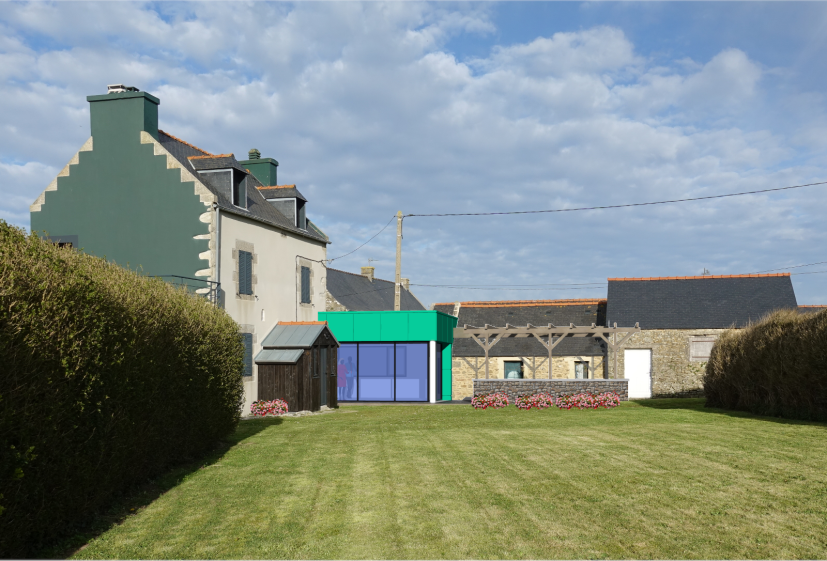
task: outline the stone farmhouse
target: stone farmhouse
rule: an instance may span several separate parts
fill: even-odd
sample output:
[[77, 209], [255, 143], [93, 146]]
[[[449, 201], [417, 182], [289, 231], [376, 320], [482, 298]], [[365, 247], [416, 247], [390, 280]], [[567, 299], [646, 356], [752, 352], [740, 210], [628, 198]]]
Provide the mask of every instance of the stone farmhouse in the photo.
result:
[[59, 244], [67, 244], [151, 276], [187, 286], [223, 307], [238, 324], [245, 346], [245, 414], [258, 394], [257, 368], [252, 359], [261, 349], [261, 341], [281, 321], [314, 321], [325, 310], [324, 285], [327, 236], [307, 218], [306, 200], [294, 186], [277, 186], [276, 175], [278, 162], [251, 149], [248, 160], [238, 161], [233, 154], [212, 154], [159, 129], [159, 98], [131, 87], [110, 86], [108, 94], [89, 96], [92, 135], [30, 207], [32, 230]]
[[[519, 326], [530, 324], [537, 326], [553, 325], [604, 325], [606, 320], [606, 299], [570, 299], [556, 300], [463, 302], [434, 304], [434, 309], [458, 317], [457, 326], [471, 325], [481, 327], [487, 324], [501, 326], [508, 324]], [[544, 379], [549, 377], [548, 350], [534, 338], [512, 338], [500, 340], [491, 350], [489, 364], [489, 378]], [[601, 379], [606, 377], [606, 346], [601, 340], [590, 338], [567, 338], [552, 351], [552, 378]], [[473, 380], [485, 377], [483, 349], [470, 338], [455, 339], [453, 346], [452, 375], [453, 399], [462, 399], [473, 396]]]
[[641, 278], [608, 278], [607, 325], [628, 326], [638, 322], [642, 331], [633, 336], [618, 355], [617, 372], [613, 372], [613, 360], [608, 361], [608, 377], [629, 379], [629, 396], [633, 398], [658, 397], [690, 397], [703, 395], [702, 377], [714, 342], [721, 332], [730, 328], [742, 328], [777, 309], [798, 309], [789, 273], [774, 274]]
[[[374, 278], [375, 267], [362, 267], [360, 275], [330, 268], [326, 269], [326, 291], [325, 295], [326, 311], [383, 311], [394, 310], [395, 282]], [[410, 290], [410, 281], [406, 278], [402, 278], [400, 309], [404, 311], [425, 310], [425, 308]]]

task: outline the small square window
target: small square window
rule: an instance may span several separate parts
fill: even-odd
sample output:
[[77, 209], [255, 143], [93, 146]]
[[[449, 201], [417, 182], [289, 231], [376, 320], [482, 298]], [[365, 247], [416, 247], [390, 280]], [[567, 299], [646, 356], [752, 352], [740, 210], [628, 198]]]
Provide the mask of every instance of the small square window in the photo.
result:
[[522, 361], [504, 361], [504, 379], [523, 379], [523, 366]]
[[716, 339], [716, 337], [709, 336], [705, 337], [696, 337], [690, 338], [689, 344], [690, 358], [690, 362], [704, 362], [708, 361]]

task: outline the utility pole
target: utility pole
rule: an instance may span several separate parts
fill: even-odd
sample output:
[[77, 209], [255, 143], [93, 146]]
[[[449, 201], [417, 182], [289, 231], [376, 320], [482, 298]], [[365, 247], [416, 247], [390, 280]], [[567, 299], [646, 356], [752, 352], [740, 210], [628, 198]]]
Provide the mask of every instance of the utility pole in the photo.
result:
[[403, 215], [401, 209], [397, 214], [397, 233], [396, 256], [396, 266], [395, 289], [394, 310], [398, 312], [401, 308], [401, 259], [402, 237], [402, 227]]

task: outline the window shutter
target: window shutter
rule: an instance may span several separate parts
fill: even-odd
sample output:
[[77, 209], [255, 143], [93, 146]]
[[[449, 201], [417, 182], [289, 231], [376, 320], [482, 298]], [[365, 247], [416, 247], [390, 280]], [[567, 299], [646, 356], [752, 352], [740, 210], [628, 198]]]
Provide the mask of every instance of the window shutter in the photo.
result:
[[301, 303], [311, 303], [310, 276], [310, 268], [302, 266], [301, 269]]
[[252, 367], [252, 353], [253, 347], [252, 334], [248, 333], [243, 333], [242, 336], [244, 348], [244, 363], [243, 376], [248, 377], [253, 376]]
[[252, 253], [244, 251], [239, 251], [239, 294], [250, 295], [252, 294]]

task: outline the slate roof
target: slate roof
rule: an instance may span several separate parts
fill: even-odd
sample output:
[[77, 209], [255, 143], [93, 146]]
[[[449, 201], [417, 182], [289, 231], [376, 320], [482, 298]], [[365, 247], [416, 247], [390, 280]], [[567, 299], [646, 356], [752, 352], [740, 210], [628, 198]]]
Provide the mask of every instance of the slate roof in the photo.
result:
[[262, 349], [256, 356], [254, 360], [255, 364], [295, 364], [303, 354], [304, 350], [302, 349]]
[[310, 348], [324, 331], [328, 333], [338, 345], [338, 341], [329, 329], [326, 322], [279, 322], [265, 338], [262, 344], [262, 348], [267, 349], [293, 349]]
[[[373, 283], [365, 276], [329, 268], [327, 268], [327, 291], [341, 304], [351, 311], [382, 311], [394, 309], [395, 283], [388, 281], [374, 278]], [[401, 310], [425, 310], [424, 306], [409, 291], [402, 287], [401, 291], [400, 306]]]
[[296, 198], [306, 202], [308, 201], [298, 190], [295, 185], [283, 185], [281, 186], [263, 186], [258, 188], [259, 190], [266, 199], [285, 198]]
[[[515, 326], [523, 326], [530, 324], [538, 327], [552, 324], [565, 327], [571, 323], [578, 325], [605, 325], [605, 315], [606, 303], [605, 299], [577, 299], [571, 300], [500, 301], [484, 302], [461, 302], [457, 326], [471, 325], [479, 327], [489, 324], [493, 326], [503, 327], [508, 323]], [[489, 357], [528, 357], [532, 356], [547, 357], [549, 352], [539, 341], [533, 338], [503, 338], [490, 350]], [[553, 350], [554, 356], [604, 356], [606, 352], [605, 343], [598, 339], [586, 338], [567, 338]], [[470, 338], [454, 339], [452, 355], [456, 357], [484, 357], [484, 350]], [[455, 303], [434, 304], [434, 309], [452, 315]]]
[[615, 322], [620, 326], [631, 327], [637, 322], [642, 329], [722, 329], [734, 326], [743, 327], [772, 311], [783, 308], [796, 309], [797, 304], [789, 272], [777, 274], [648, 278], [608, 279], [608, 295], [607, 318], [610, 326]]
[[[289, 231], [301, 236], [328, 243], [329, 239], [320, 229], [308, 221], [308, 227], [306, 231], [294, 226], [293, 222], [267, 202], [258, 189], [263, 186], [253, 174], [248, 174], [248, 184], [254, 188], [247, 188], [247, 210], [235, 206], [220, 192], [212, 188], [209, 184], [202, 182], [205, 187], [216, 195], [220, 211], [244, 217]], [[209, 168], [201, 166], [217, 165], [221, 167], [233, 167], [245, 173], [249, 173], [240, 166], [232, 154], [220, 155], [213, 155], [163, 131], [159, 130], [159, 143], [186, 169], [198, 177], [196, 166], [200, 169], [220, 169], [216, 167]]]

